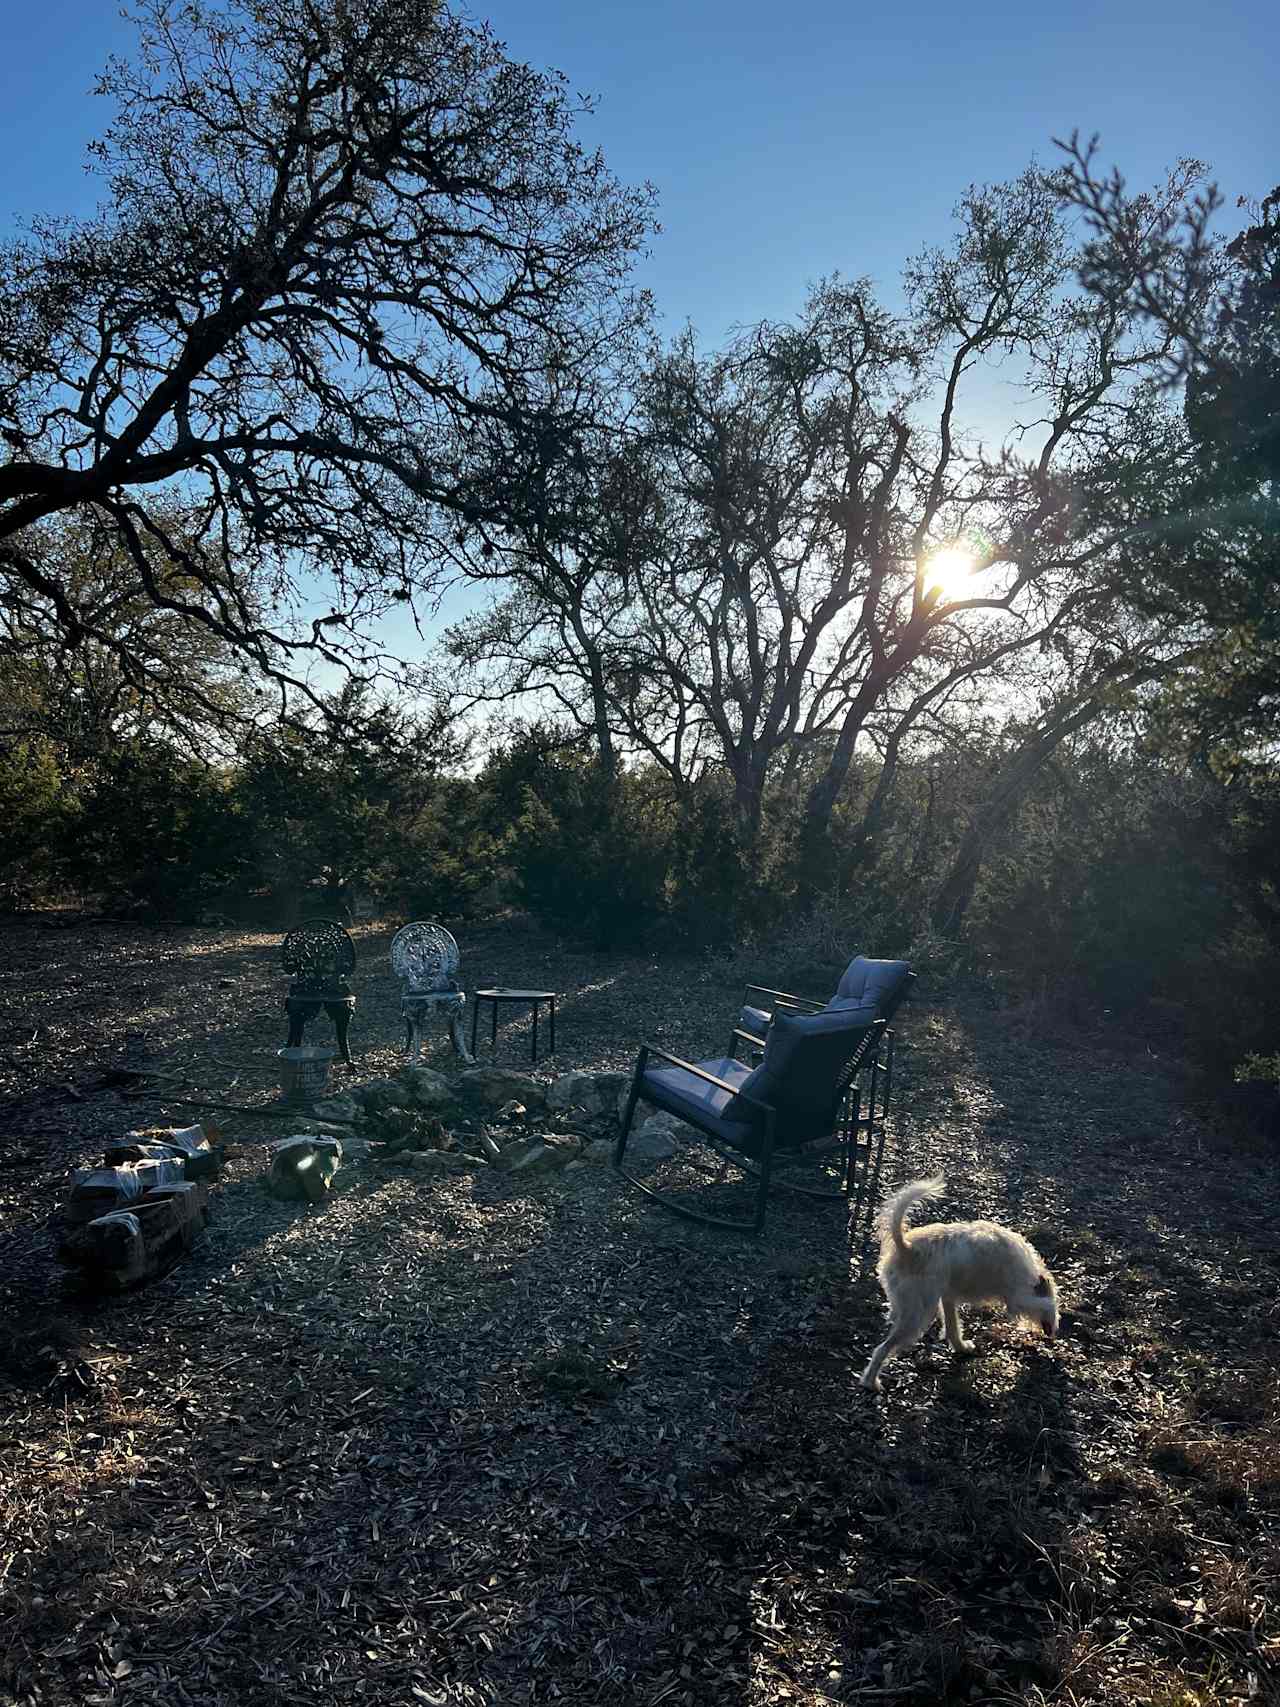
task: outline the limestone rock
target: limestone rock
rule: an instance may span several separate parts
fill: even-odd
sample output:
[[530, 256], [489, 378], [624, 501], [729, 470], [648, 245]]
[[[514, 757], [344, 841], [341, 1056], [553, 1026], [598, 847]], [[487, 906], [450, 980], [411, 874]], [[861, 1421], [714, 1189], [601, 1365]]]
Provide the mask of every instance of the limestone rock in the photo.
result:
[[501, 1167], [508, 1172], [557, 1171], [581, 1156], [581, 1141], [572, 1134], [550, 1132], [514, 1142], [502, 1150]]
[[[665, 1130], [678, 1139], [687, 1141], [697, 1139], [697, 1129], [665, 1110], [655, 1109], [651, 1105], [641, 1101], [637, 1103], [632, 1124], [632, 1142], [638, 1133], [646, 1128], [652, 1128], [654, 1136], [660, 1130]], [[619, 1099], [618, 1112], [619, 1124], [625, 1116], [627, 1096], [625, 1092]]]
[[508, 1172], [527, 1174], [543, 1170], [553, 1164], [556, 1153], [539, 1140], [506, 1153], [504, 1159]]
[[696, 1130], [664, 1111], [658, 1111], [638, 1126], [634, 1125], [629, 1137], [624, 1164], [627, 1159], [654, 1161], [668, 1159], [676, 1154], [679, 1137], [696, 1137]]
[[539, 1108], [545, 1105], [547, 1098], [546, 1088], [528, 1075], [500, 1067], [486, 1066], [464, 1070], [456, 1080], [459, 1091], [496, 1110], [512, 1100], [521, 1102], [528, 1109]]
[[570, 1159], [570, 1155], [559, 1147], [539, 1138], [532, 1142], [504, 1152], [504, 1164], [508, 1172], [515, 1174], [528, 1174], [554, 1171]]
[[400, 1160], [419, 1172], [429, 1176], [456, 1175], [470, 1171], [478, 1165], [476, 1159], [459, 1152], [425, 1151], [413, 1151], [403, 1153]]
[[614, 1141], [607, 1139], [595, 1139], [586, 1143], [582, 1149], [581, 1160], [585, 1163], [600, 1165], [606, 1165], [611, 1162], [615, 1146]]
[[614, 1071], [602, 1072], [573, 1072], [563, 1075], [550, 1086], [546, 1098], [548, 1108], [560, 1111], [575, 1107], [592, 1114], [605, 1114], [616, 1102], [619, 1095], [630, 1082], [630, 1075]]
[[367, 1112], [376, 1113], [391, 1107], [405, 1107], [411, 1098], [406, 1085], [395, 1079], [382, 1079], [371, 1081], [355, 1088], [351, 1094]]
[[348, 1094], [322, 1100], [312, 1105], [312, 1112], [319, 1120], [343, 1124], [352, 1124], [360, 1117], [361, 1109], [355, 1098]]
[[500, 1165], [503, 1152], [489, 1134], [483, 1128], [476, 1134], [475, 1145], [492, 1165]]
[[439, 1109], [454, 1099], [453, 1083], [444, 1075], [432, 1069], [421, 1066], [411, 1066], [402, 1071], [399, 1078], [408, 1091], [413, 1104], [417, 1107], [432, 1110]]
[[342, 1145], [345, 1153], [347, 1146], [352, 1142], [354, 1127], [349, 1123], [315, 1119], [310, 1116], [308, 1123], [314, 1135], [338, 1140]]

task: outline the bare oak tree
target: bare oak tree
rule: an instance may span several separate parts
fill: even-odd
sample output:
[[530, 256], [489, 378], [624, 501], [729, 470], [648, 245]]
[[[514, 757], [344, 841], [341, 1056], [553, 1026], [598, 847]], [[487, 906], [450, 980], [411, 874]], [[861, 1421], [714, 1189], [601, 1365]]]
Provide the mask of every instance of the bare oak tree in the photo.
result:
[[[623, 189], [573, 135], [578, 109], [560, 78], [511, 61], [489, 32], [430, 0], [228, 0], [223, 7], [141, 0], [141, 48], [133, 63], [113, 62], [99, 85], [118, 110], [95, 155], [109, 192], [98, 216], [79, 223], [49, 218], [0, 253], [0, 438], [0, 576], [47, 606], [71, 643], [87, 636], [118, 652], [127, 642], [98, 623], [30, 532], [49, 517], [83, 511], [113, 529], [153, 604], [217, 635], [280, 683], [304, 689], [310, 660], [368, 669], [361, 625], [430, 584], [433, 514], [473, 511], [460, 446], [476, 421], [517, 432], [529, 410], [545, 411], [546, 376], [592, 362], [647, 311], [627, 286], [627, 267], [650, 226], [651, 191]], [[200, 548], [167, 524], [176, 493]]]
[[[265, 689], [239, 650], [208, 625], [193, 623], [150, 597], [110, 518], [84, 510], [53, 517], [24, 533], [24, 550], [83, 616], [82, 632], [71, 638], [51, 601], [17, 577], [10, 581], [0, 613], [0, 742], [40, 736], [54, 744], [71, 772], [123, 740], [160, 738], [193, 757], [210, 761], [225, 757], [268, 707]], [[181, 542], [184, 561], [199, 559], [207, 576], [216, 577], [218, 560], [202, 548], [178, 505], [160, 511], [167, 536]], [[202, 585], [171, 561], [155, 565], [155, 579], [167, 597], [177, 602], [201, 595]], [[242, 579], [241, 596], [253, 600], [253, 588]]]
[[[543, 511], [532, 508], [518, 529], [480, 529], [471, 571], [514, 579], [518, 590], [459, 636], [461, 655], [497, 673], [494, 691], [548, 695], [586, 730], [606, 725], [610, 745], [646, 755], [683, 787], [709, 767], [728, 771], [744, 839], [758, 831], [768, 787], [782, 780], [802, 787], [800, 838], [810, 888], [833, 870], [829, 831], [859, 745], [872, 744], [884, 765], [863, 828], [872, 835], [905, 743], [929, 738], [931, 721], [980, 683], [989, 694], [1022, 659], [1018, 709], [1026, 727], [1068, 699], [1078, 712], [1183, 664], [1193, 643], [1179, 613], [1134, 607], [1135, 579], [1155, 573], [1167, 526], [1176, 518], [1192, 453], [1185, 427], [1162, 386], [1173, 335], [1146, 315], [1076, 285], [1078, 253], [1060, 180], [1030, 171], [1012, 184], [969, 192], [960, 205], [956, 239], [909, 264], [903, 313], [878, 306], [867, 283], [832, 280], [815, 289], [798, 323], [755, 327], [709, 358], [687, 337], [653, 361], [602, 456], [578, 440], [586, 502], [569, 513], [548, 470]], [[972, 425], [972, 389], [997, 372], [1016, 399], [1005, 439], [989, 451]], [[1160, 192], [1171, 206], [1187, 194], [1189, 167]]]

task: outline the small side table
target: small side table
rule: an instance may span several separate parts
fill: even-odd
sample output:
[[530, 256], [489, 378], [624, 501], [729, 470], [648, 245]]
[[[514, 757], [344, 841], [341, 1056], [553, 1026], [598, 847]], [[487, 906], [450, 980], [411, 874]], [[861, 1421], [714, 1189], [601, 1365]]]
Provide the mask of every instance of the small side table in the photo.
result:
[[481, 1004], [488, 1001], [492, 1006], [491, 1045], [496, 1048], [499, 1007], [505, 1003], [531, 1003], [533, 1017], [531, 1059], [535, 1063], [538, 1058], [538, 1029], [540, 1004], [549, 1003], [550, 1027], [550, 1053], [555, 1054], [556, 993], [548, 990], [527, 990], [503, 988], [492, 988], [474, 992], [472, 1013], [471, 1052], [475, 1055], [477, 1032]]

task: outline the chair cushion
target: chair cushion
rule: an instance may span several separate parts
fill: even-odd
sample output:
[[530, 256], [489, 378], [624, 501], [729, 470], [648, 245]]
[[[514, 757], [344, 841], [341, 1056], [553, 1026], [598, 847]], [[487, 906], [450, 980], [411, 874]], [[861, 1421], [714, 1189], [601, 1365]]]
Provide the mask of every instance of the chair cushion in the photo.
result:
[[837, 995], [827, 1003], [824, 1012], [833, 1013], [843, 1013], [846, 1017], [859, 1019], [861, 1023], [868, 1025], [881, 1016], [879, 1001], [874, 997], [865, 1000], [854, 996], [842, 997]]
[[[717, 1136], [726, 1143], [738, 1148], [749, 1147], [755, 1121], [725, 1115], [733, 1095], [681, 1068], [669, 1066], [649, 1066], [643, 1075], [641, 1093], [643, 1099]], [[751, 1077], [751, 1070], [739, 1061], [724, 1057], [698, 1062], [698, 1066], [736, 1087]]]
[[852, 960], [839, 981], [835, 995], [827, 1006], [829, 1012], [867, 1007], [872, 1010], [869, 1018], [890, 1017], [902, 995], [911, 972], [910, 963], [899, 960], [882, 960], [859, 956]]
[[739, 1016], [738, 1027], [754, 1036], [764, 1038], [771, 1018], [770, 1011], [747, 1005], [742, 1008]]
[[759, 1112], [743, 1099], [747, 1094], [777, 1109], [776, 1143], [780, 1146], [803, 1143], [833, 1130], [844, 1088], [840, 1082], [841, 1071], [860, 1044], [875, 1016], [862, 1017], [857, 1010], [830, 1009], [811, 1015], [780, 1013], [772, 1019], [761, 1064], [740, 1081], [735, 1079], [736, 1093], [724, 1107], [724, 1119], [759, 1121]]

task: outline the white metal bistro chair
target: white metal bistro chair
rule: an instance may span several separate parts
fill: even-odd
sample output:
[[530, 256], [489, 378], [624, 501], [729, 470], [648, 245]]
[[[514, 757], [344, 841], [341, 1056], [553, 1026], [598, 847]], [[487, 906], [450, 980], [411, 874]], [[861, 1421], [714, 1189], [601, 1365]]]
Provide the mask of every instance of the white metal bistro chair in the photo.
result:
[[404, 926], [393, 939], [390, 951], [391, 969], [402, 985], [401, 1011], [405, 1021], [406, 1045], [411, 1061], [419, 1058], [424, 1026], [428, 1017], [442, 1012], [447, 1018], [453, 1050], [466, 1063], [475, 1061], [466, 1045], [464, 1022], [466, 997], [456, 978], [460, 955], [454, 937], [439, 925], [419, 921]]

